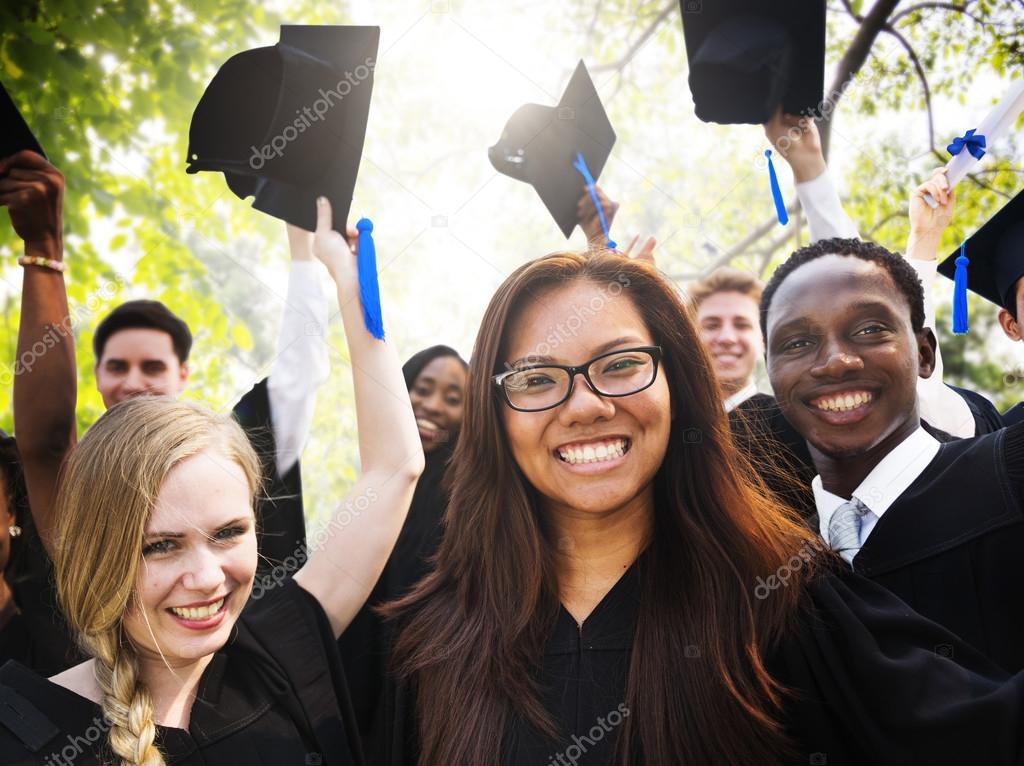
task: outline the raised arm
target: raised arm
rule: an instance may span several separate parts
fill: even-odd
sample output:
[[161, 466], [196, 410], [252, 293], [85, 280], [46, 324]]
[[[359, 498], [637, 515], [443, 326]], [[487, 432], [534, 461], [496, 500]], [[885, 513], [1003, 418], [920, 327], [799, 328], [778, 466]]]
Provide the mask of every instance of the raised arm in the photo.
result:
[[24, 242], [26, 258], [40, 260], [24, 263], [24, 270], [17, 358], [14, 362], [14, 415], [17, 439], [33, 518], [47, 551], [52, 553], [54, 528], [53, 507], [60, 467], [76, 441], [75, 409], [77, 373], [72, 332], [63, 273], [57, 268], [63, 263], [62, 230], [63, 176], [55, 167], [33, 151], [24, 151], [0, 161], [0, 205], [7, 207], [13, 227]]
[[327, 614], [336, 635], [340, 635], [369, 596], [382, 571], [403, 524], [417, 482], [425, 464], [422, 448], [397, 352], [389, 342], [376, 340], [363, 326], [355, 256], [344, 237], [332, 230], [332, 211], [326, 198], [318, 202], [318, 218], [314, 252], [327, 266], [336, 285], [353, 375], [361, 472], [353, 488], [339, 506], [327, 528], [309, 540], [310, 558], [294, 580], [318, 599]]
[[826, 164], [818, 130], [813, 119], [783, 113], [781, 106], [771, 120], [764, 125], [765, 134], [777, 152], [790, 166], [793, 172], [797, 195], [807, 219], [811, 242], [832, 237], [855, 238], [859, 236], [856, 227], [846, 214]]
[[323, 267], [313, 256], [313, 235], [289, 224], [287, 229], [291, 259], [288, 289], [277, 345], [277, 352], [267, 384], [276, 453], [277, 476], [283, 478], [297, 462], [308, 438], [315, 408], [317, 390], [328, 379], [330, 367], [325, 339], [328, 309], [322, 285]]
[[[910, 232], [906, 249], [906, 259], [918, 274], [924, 291], [925, 325], [935, 331], [935, 311], [932, 293], [936, 274], [938, 249], [943, 235], [952, 218], [955, 202], [955, 195], [948, 182], [944, 167], [933, 171], [931, 177], [912, 192], [909, 201]], [[919, 378], [917, 386], [920, 415], [929, 424], [958, 437], [965, 438], [975, 436], [976, 423], [968, 405], [959, 394], [944, 383], [941, 350], [936, 342], [934, 370], [929, 378]], [[928, 192], [939, 205], [934, 209], [924, 202], [924, 194]]]

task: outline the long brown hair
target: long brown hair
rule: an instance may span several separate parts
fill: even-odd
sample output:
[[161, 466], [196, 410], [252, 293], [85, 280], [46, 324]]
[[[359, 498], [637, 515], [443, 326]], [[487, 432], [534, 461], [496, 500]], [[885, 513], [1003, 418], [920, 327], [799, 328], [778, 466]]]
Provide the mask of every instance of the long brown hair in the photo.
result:
[[394, 651], [395, 669], [415, 688], [422, 764], [497, 764], [500, 756], [496, 745], [513, 716], [520, 716], [553, 737], [559, 732], [539, 697], [537, 671], [559, 604], [553, 540], [549, 539], [535, 492], [519, 470], [509, 448], [491, 375], [502, 371], [509, 339], [504, 334], [526, 302], [578, 279], [630, 297], [664, 356], [663, 367], [675, 413], [666, 454], [654, 481], [655, 503], [652, 540], [638, 568], [641, 598], [625, 697], [629, 711], [617, 745], [622, 763], [771, 763], [787, 745], [778, 712], [783, 692], [762, 663], [763, 652], [779, 639], [813, 567], [808, 561], [768, 598], [755, 596], [756, 587], [800, 551], [817, 550], [814, 533], [768, 492], [733, 445], [712, 369], [688, 308], [671, 283], [651, 266], [608, 252], [554, 253], [520, 267], [498, 288], [483, 318], [472, 357], [462, 432], [452, 460], [452, 494], [435, 569], [409, 595], [387, 608], [401, 625]]

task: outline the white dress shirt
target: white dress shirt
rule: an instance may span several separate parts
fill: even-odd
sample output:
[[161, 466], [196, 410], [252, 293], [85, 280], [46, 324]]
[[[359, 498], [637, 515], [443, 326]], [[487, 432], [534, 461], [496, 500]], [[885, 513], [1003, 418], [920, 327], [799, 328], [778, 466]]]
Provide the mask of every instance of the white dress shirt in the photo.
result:
[[324, 267], [317, 261], [291, 261], [286, 303], [284, 307], [276, 354], [267, 384], [276, 449], [277, 474], [282, 477], [295, 465], [309, 436], [318, 388], [328, 379], [330, 368], [326, 340], [328, 305], [323, 286]]
[[740, 404], [758, 393], [755, 381], [751, 381], [747, 386], [726, 398], [724, 401], [724, 406], [726, 413], [730, 412]]
[[[871, 511], [862, 517], [860, 526], [859, 543], [863, 545], [880, 518], [899, 496], [903, 494], [933, 460], [940, 448], [940, 443], [919, 426], [914, 432], [893, 449], [882, 459], [853, 492], [852, 496], [861, 501]], [[819, 531], [823, 538], [828, 541], [829, 523], [833, 514], [847, 500], [824, 489], [820, 475], [811, 482], [819, 519]]]

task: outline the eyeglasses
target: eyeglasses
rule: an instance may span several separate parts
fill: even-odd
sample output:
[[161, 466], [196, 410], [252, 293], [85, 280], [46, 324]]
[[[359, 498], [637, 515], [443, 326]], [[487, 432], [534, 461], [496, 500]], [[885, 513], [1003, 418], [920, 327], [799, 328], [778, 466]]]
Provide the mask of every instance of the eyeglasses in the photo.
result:
[[494, 375], [491, 380], [500, 389], [507, 404], [515, 410], [525, 412], [537, 412], [557, 407], [571, 396], [576, 375], [582, 374], [591, 390], [602, 397], [625, 397], [646, 389], [654, 383], [662, 353], [660, 346], [645, 346], [605, 353], [579, 366], [553, 365], [533, 365]]

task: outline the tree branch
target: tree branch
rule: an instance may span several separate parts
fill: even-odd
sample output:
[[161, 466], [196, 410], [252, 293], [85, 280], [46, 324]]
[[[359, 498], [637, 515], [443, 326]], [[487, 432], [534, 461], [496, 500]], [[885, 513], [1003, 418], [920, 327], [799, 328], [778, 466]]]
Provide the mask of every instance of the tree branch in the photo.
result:
[[590, 68], [591, 73], [613, 71], [620, 73], [631, 61], [653, 35], [662, 22], [679, 6], [677, 0], [670, 0], [662, 9], [627, 50], [625, 54], [617, 60], [611, 63]]
[[824, 155], [827, 160], [831, 127], [831, 119], [835, 112], [836, 106], [846, 88], [863, 66], [878, 35], [893, 10], [901, 0], [877, 0], [868, 14], [864, 17], [859, 29], [840, 61], [835, 78], [825, 97], [826, 101], [831, 107], [827, 115], [823, 114], [819, 122], [819, 130]]
[[881, 30], [896, 38], [906, 51], [915, 69], [923, 89], [928, 122], [928, 145], [931, 149], [935, 144], [933, 115], [930, 89], [925, 72], [916, 53], [910, 44], [891, 24], [887, 22]]
[[988, 24], [986, 21], [966, 10], [966, 5], [956, 5], [952, 3], [940, 2], [923, 2], [907, 8], [891, 17], [889, 23], [894, 26], [903, 18], [916, 12], [927, 9], [943, 9], [960, 13], [972, 19], [983, 26]]

